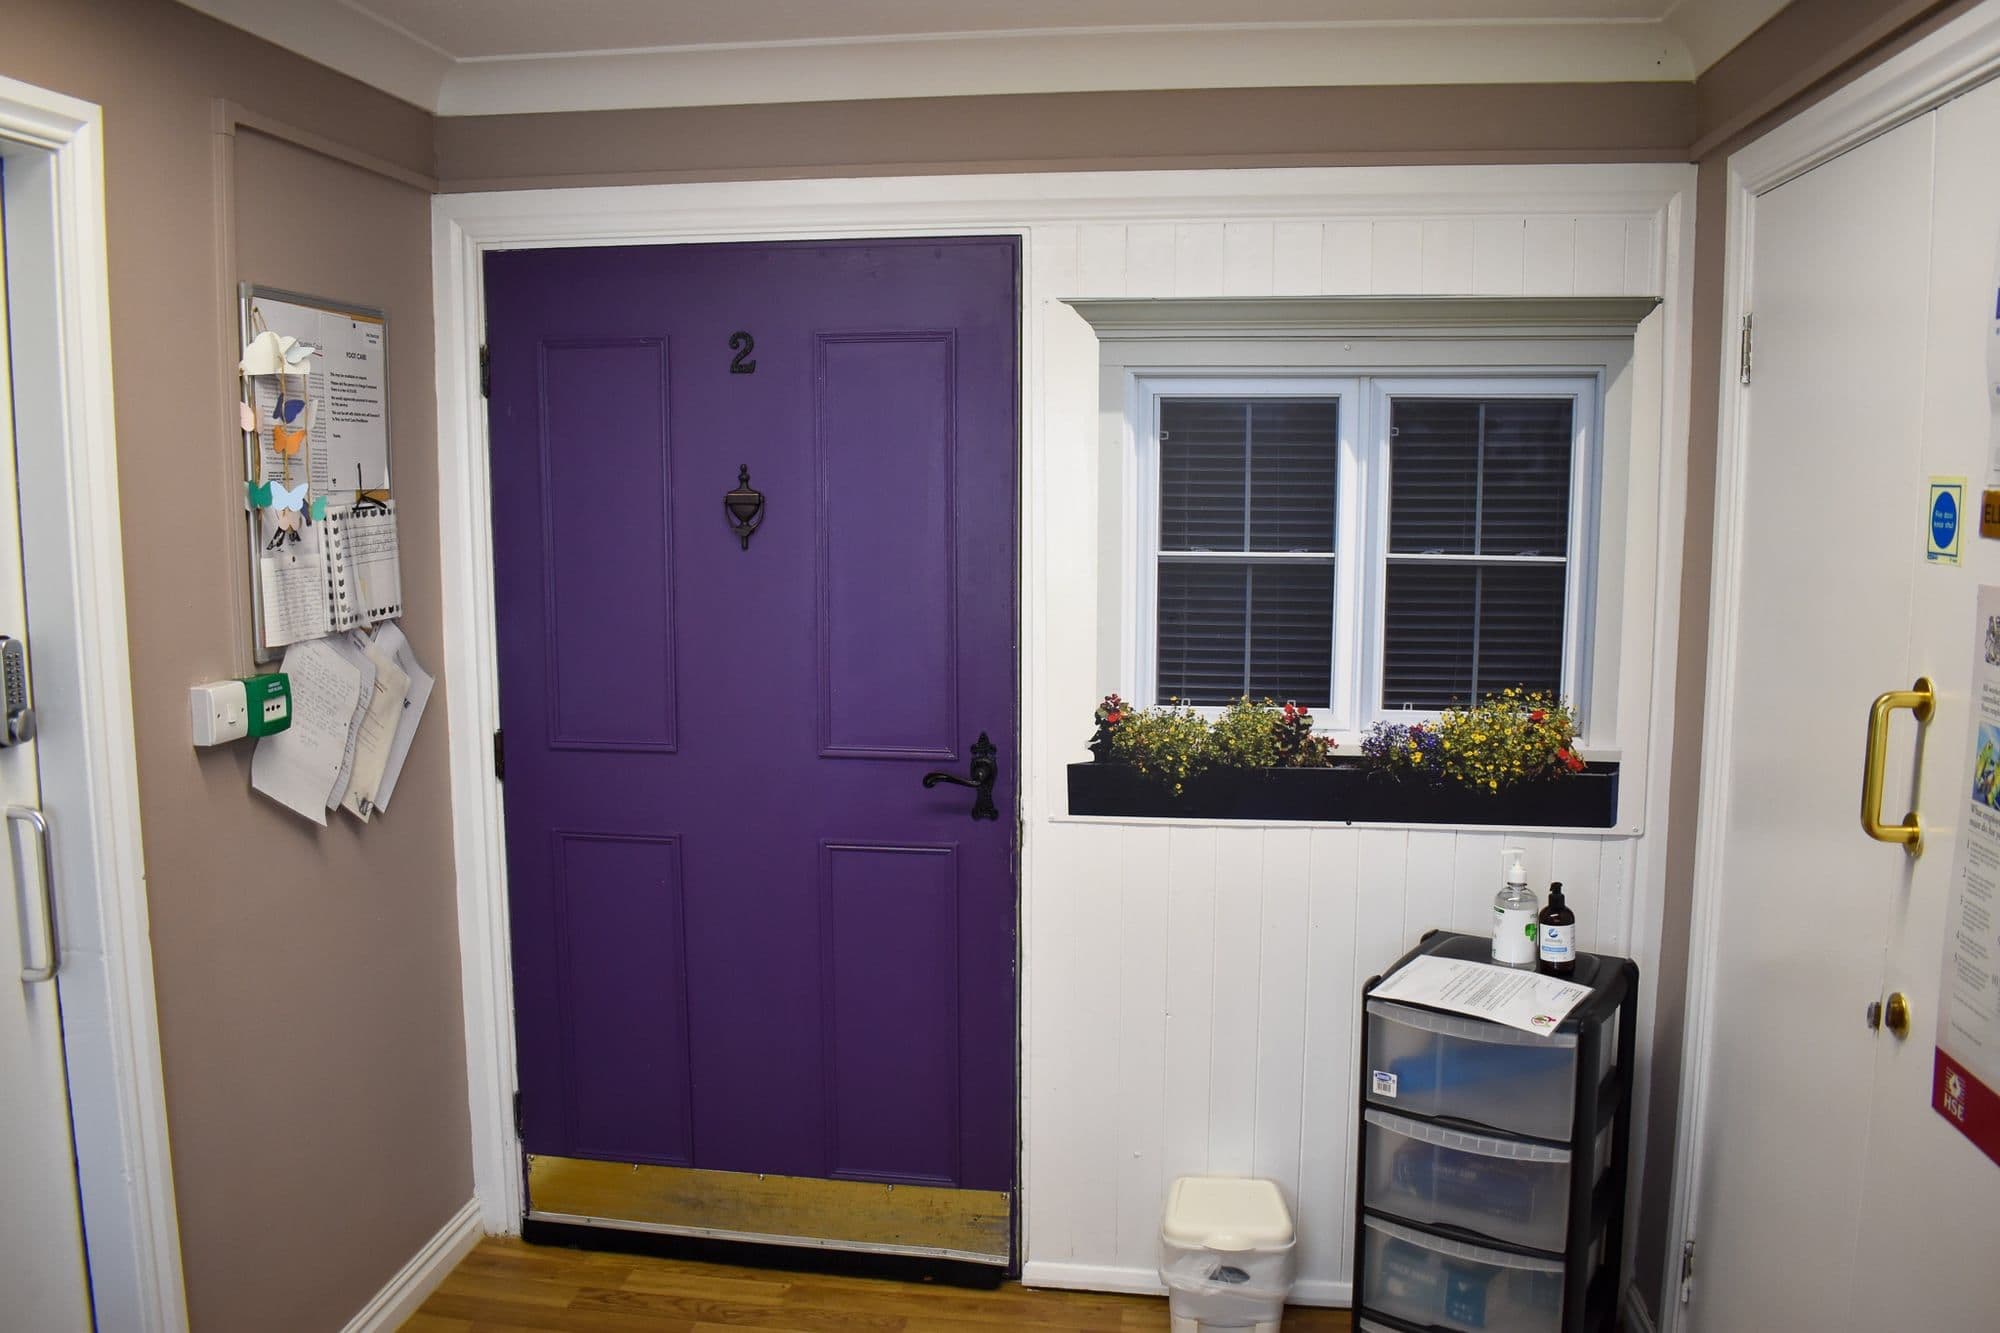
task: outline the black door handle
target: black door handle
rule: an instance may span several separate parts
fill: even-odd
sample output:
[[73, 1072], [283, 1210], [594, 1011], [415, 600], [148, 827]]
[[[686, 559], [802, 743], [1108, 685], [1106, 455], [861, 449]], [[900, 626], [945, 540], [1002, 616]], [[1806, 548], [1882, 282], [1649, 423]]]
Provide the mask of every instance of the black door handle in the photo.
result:
[[922, 784], [926, 789], [935, 788], [940, 782], [972, 788], [977, 794], [971, 812], [972, 819], [997, 820], [999, 816], [992, 794], [997, 774], [997, 750], [983, 731], [972, 746], [969, 778], [937, 770], [923, 775]]

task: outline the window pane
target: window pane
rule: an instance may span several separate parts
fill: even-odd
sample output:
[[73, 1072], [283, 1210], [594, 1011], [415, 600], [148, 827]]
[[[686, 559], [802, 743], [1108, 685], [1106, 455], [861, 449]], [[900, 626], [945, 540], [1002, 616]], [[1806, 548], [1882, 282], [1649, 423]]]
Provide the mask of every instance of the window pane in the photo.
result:
[[1386, 584], [1383, 708], [1433, 709], [1470, 703], [1509, 686], [1555, 691], [1560, 689], [1567, 571], [1561, 565], [1475, 566], [1460, 564], [1390, 563]]
[[1563, 555], [1567, 552], [1569, 515], [1573, 404], [1569, 399], [1541, 400], [1490, 400], [1485, 406], [1483, 483], [1481, 505], [1480, 551], [1485, 554]]
[[1158, 566], [1158, 626], [1156, 697], [1201, 705], [1221, 705], [1246, 693], [1325, 709], [1330, 701], [1333, 610], [1333, 564], [1250, 566], [1244, 563], [1163, 561]]
[[1243, 400], [1164, 399], [1160, 405], [1160, 549], [1243, 551], [1246, 513], [1248, 406]]
[[1392, 399], [1390, 455], [1390, 550], [1398, 552], [1475, 553], [1479, 460], [1479, 407], [1478, 400], [1409, 399]]
[[1339, 401], [1335, 399], [1287, 401], [1254, 399], [1250, 405], [1251, 433], [1250, 456], [1251, 495], [1250, 550], [1333, 552], [1339, 431]]
[[1248, 613], [1248, 571], [1243, 565], [1161, 561], [1158, 567], [1158, 638], [1155, 700], [1163, 703], [1171, 699], [1198, 704], [1222, 704], [1241, 694], [1244, 686], [1245, 644]]
[[1333, 566], [1329, 563], [1309, 565], [1260, 565], [1250, 571], [1250, 650], [1246, 692], [1254, 699], [1269, 697], [1280, 703], [1293, 702], [1312, 708], [1328, 708], [1330, 696], [1333, 617]]
[[1391, 475], [1391, 551], [1404, 553], [1565, 555], [1567, 550], [1573, 407], [1571, 399], [1397, 399], [1392, 402]]
[[1338, 466], [1339, 400], [1163, 399], [1160, 404], [1160, 549], [1172, 551], [1232, 551], [1329, 552], [1334, 549], [1335, 491]]

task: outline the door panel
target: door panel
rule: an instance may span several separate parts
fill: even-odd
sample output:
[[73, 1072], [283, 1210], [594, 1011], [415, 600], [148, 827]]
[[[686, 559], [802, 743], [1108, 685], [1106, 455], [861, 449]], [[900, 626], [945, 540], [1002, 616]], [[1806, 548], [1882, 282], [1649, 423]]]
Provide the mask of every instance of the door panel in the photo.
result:
[[[1914, 1014], [1908, 1039], [1877, 1039], [1871, 1136], [1851, 1308], [1856, 1328], [1918, 1328], [1954, 1333], [1991, 1329], [2000, 1315], [2000, 1266], [1994, 1263], [1995, 1218], [2000, 1218], [2000, 1169], [1931, 1108], [1932, 1082], [1946, 918], [1959, 835], [1964, 825], [1971, 731], [1969, 691], [1977, 631], [1973, 610], [1979, 584], [2000, 584], [2000, 545], [1966, 535], [1963, 566], [1920, 570], [1904, 675], [1930, 674], [1939, 689], [1938, 707], [1923, 746], [1921, 808], [1927, 848], [1907, 879], [1890, 887], [1889, 949], [1883, 989], [1908, 995]], [[1986, 466], [1985, 345], [1991, 336], [1991, 275], [2000, 228], [2000, 176], [1991, 170], [1994, 143], [2000, 142], [2000, 84], [1988, 84], [1936, 112], [1936, 159], [1921, 474], [1969, 477], [1975, 489]]]
[[[965, 239], [615, 248], [497, 253], [487, 259], [494, 509], [507, 824], [524, 1143], [529, 1153], [737, 1172], [1010, 1190], [1015, 1152], [1014, 893], [1017, 243]], [[931, 768], [963, 773], [981, 731], [999, 745], [998, 821], [971, 820], [972, 792], [919, 782]], [[746, 549], [721, 505], [743, 466], [766, 504]]]
[[[1861, 1214], [1875, 1040], [1861, 1019], [1881, 980], [1889, 893], [1909, 875], [1901, 849], [1866, 841], [1856, 826], [1862, 723], [1874, 694], [1908, 686], [1907, 611], [1922, 549], [1919, 446], [1928, 264], [1931, 125], [1911, 123], [1764, 195], [1756, 205], [1752, 266], [1756, 351], [1742, 484], [1741, 583], [1732, 626], [1735, 644], [1725, 756], [1730, 793], [1718, 894], [1711, 1047], [1696, 1230], [1700, 1259], [1692, 1326], [1706, 1331], [1849, 1328], [1849, 1289]], [[1897, 721], [1887, 802], [1892, 820], [1907, 810], [1913, 729], [1906, 713]]]
[[[43, 938], [45, 917], [40, 866], [32, 834], [23, 826], [0, 827], [0, 892], [6, 895], [0, 906], [0, 1146], [0, 1324], [27, 1329], [84, 1329], [91, 1321], [61, 1024], [60, 977], [30, 982], [20, 977], [24, 966], [51, 963]], [[0, 634], [25, 639], [28, 610], [23, 586], [6, 295], [4, 242], [0, 242]], [[0, 751], [0, 807], [40, 807], [36, 746], [32, 741]]]

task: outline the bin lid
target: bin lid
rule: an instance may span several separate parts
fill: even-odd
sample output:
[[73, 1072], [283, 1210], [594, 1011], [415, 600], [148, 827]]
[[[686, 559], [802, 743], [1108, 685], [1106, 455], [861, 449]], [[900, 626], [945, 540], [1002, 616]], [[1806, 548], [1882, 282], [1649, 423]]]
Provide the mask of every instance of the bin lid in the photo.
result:
[[1172, 1183], [1162, 1224], [1162, 1238], [1175, 1245], [1221, 1249], [1244, 1250], [1288, 1247], [1294, 1240], [1293, 1222], [1277, 1185], [1270, 1180], [1205, 1176], [1178, 1178]]

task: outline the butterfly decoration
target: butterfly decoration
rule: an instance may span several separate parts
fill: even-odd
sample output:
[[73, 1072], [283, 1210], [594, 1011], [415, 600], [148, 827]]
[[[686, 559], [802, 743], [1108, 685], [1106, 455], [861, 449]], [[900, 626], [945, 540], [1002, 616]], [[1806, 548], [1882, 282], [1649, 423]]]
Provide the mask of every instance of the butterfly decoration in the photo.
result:
[[319, 349], [290, 337], [267, 330], [258, 334], [246, 345], [239, 366], [240, 373], [246, 376], [301, 374], [308, 373], [308, 359], [319, 354]]
[[274, 423], [272, 427], [272, 446], [277, 453], [288, 458], [298, 455], [306, 439], [307, 431], [302, 425], [297, 427]]
[[271, 497], [268, 508], [273, 512], [275, 525], [282, 530], [296, 534], [303, 519], [308, 487], [304, 482], [295, 487], [288, 487], [281, 480], [269, 482]]
[[280, 397], [274, 408], [274, 419], [287, 424], [296, 423], [307, 405], [303, 399]]

